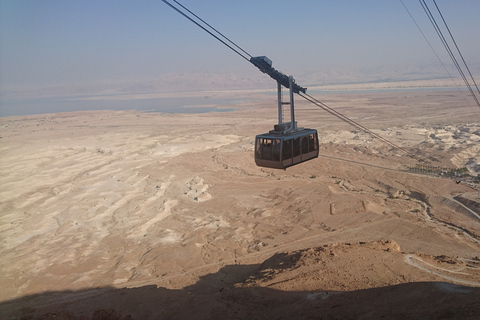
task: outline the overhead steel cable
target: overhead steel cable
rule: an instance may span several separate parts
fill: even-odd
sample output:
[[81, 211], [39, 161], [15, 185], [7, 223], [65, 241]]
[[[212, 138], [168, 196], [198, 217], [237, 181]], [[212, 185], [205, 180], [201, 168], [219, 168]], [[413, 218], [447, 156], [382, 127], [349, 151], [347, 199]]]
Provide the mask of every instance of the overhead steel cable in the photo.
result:
[[321, 108], [331, 114], [345, 122], [356, 127], [361, 130], [388, 145], [394, 148], [419, 161], [422, 161], [418, 157], [413, 154], [405, 149], [395, 144], [375, 133], [369, 129], [360, 124], [328, 106], [322, 102], [310, 95], [305, 93], [298, 93], [299, 96]]
[[[446, 67], [442, 60], [426, 36], [413, 16], [407, 7], [404, 3], [403, 0], [400, 0], [403, 6], [412, 20], [423, 37], [436, 57], [451, 80], [469, 107], [473, 107], [470, 103], [470, 102], [466, 97], [463, 91], [462, 91], [452, 75]], [[474, 114], [478, 117], [477, 113]]]
[[424, 0], [419, 0], [420, 3], [435, 30], [441, 41], [446, 50], [460, 74], [465, 83], [466, 79], [466, 78], [457, 61], [444, 36], [435, 19], [428, 6]]
[[446, 28], [461, 58], [463, 63], [469, 74], [476, 88], [480, 95], [480, 90], [467, 64], [461, 52], [458, 47], [456, 42], [442, 14], [435, 0], [433, 0], [433, 1]]
[[419, 1], [433, 26], [442, 43], [447, 51], [459, 73], [476, 103], [478, 107], [480, 107], [480, 103], [475, 94], [472, 88], [458, 62], [443, 34], [428, 6], [424, 0], [419, 0]]
[[[346, 122], [356, 127], [394, 148], [419, 161], [422, 161], [413, 154], [401, 147], [400, 147], [377, 134], [337, 111], [329, 107], [315, 98], [305, 93], [306, 88], [303, 88], [296, 86], [304, 90], [297, 90], [294, 92], [298, 94], [304, 99], [316, 105], [329, 113]], [[166, 0], [161, 0], [182, 15], [211, 35], [235, 52], [243, 58], [259, 68], [262, 72], [266, 72], [260, 66], [254, 63], [255, 59], [249, 54], [203, 20], [175, 0], [172, 0], [179, 5], [185, 10], [201, 21], [239, 49], [253, 59], [249, 59], [210, 31], [206, 28]], [[271, 68], [272, 70], [276, 71], [275, 69]]]
[[233, 45], [244, 53], [251, 58], [253, 57], [248, 53], [231, 40], [216, 29], [198, 16], [180, 3], [178, 1], [174, 0], [172, 0], [180, 6], [187, 11], [196, 18], [202, 22], [217, 33], [218, 34], [228, 41]]
[[[439, 61], [441, 65], [442, 65], [446, 72], [452, 80], [453, 80], [453, 76], [450, 73], [441, 59], [424, 33], [418, 24], [413, 16], [404, 3], [403, 0], [401, 0], [401, 2], [407, 12], [422, 35], [424, 39], [427, 43]], [[453, 81], [455, 85], [458, 87], [455, 82], [456, 81]]]
[[[447, 51], [454, 62], [455, 65], [466, 85], [472, 97], [475, 101], [478, 107], [480, 107], [480, 103], [476, 96], [476, 95], [458, 63], [446, 41], [440, 29], [437, 24], [433, 15], [428, 8], [428, 7], [424, 0], [419, 0], [423, 8], [430, 20], [436, 31], [443, 43]], [[441, 17], [448, 32], [468, 72], [473, 81], [478, 92], [480, 91], [465, 61], [447, 24], [435, 0], [433, 0], [434, 3], [440, 16]], [[476, 155], [477, 157], [480, 153], [480, 149]]]
[[[246, 60], [250, 62], [249, 58], [245, 56], [220, 38], [212, 32], [190, 17], [179, 9], [167, 1], [165, 0], [161, 0], [165, 3], [179, 13], [192, 22], [205, 31], [225, 45], [235, 52], [240, 56]], [[251, 55], [246, 54], [249, 56]], [[179, 3], [176, 1], [175, 1], [175, 2]]]

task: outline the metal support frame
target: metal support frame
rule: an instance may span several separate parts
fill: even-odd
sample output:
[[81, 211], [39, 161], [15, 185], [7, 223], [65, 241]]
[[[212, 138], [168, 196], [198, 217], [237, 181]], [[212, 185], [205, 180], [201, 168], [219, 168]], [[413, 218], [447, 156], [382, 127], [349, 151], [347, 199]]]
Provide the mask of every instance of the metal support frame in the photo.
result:
[[283, 123], [283, 118], [282, 101], [282, 91], [281, 84], [278, 80], [277, 82], [278, 102], [278, 123], [281, 124]]
[[[278, 125], [276, 126], [274, 131], [285, 133], [297, 131], [297, 125], [295, 121], [294, 106], [294, 80], [292, 76], [288, 76], [289, 84], [289, 102], [283, 102], [282, 97], [282, 84], [277, 80], [278, 104]], [[290, 122], [284, 122], [283, 115], [283, 105], [289, 105], [290, 109]]]
[[292, 126], [292, 130], [296, 130], [297, 129], [295, 120], [294, 109], [294, 93], [293, 88], [294, 80], [292, 76], [289, 76], [289, 84], [290, 102], [291, 120]]

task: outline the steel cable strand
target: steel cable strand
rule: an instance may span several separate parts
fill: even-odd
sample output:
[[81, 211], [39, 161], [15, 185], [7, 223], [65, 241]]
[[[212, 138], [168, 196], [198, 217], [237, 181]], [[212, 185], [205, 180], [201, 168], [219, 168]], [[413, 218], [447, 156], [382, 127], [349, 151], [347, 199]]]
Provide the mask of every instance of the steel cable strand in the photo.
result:
[[[455, 86], [467, 104], [471, 107], [473, 107], [470, 103], [466, 97], [464, 93], [460, 88], [460, 87], [455, 80], [452, 75], [448, 70], [443, 62], [422, 30], [413, 16], [404, 3], [403, 0], [401, 0], [401, 2], [403, 6], [414, 23], [426, 42], [447, 74], [452, 81]], [[475, 113], [478, 118], [479, 116]]]
[[480, 90], [476, 83], [474, 78], [467, 64], [466, 63], [462, 54], [458, 47], [456, 42], [442, 14], [435, 0], [433, 0], [434, 3], [447, 30], [459, 54], [471, 78], [478, 92], [480, 93]]
[[472, 88], [458, 62], [448, 44], [446, 40], [433, 15], [424, 0], [419, 0], [423, 8], [434, 28], [442, 43], [447, 51], [453, 62], [458, 71], [466, 85], [470, 93], [478, 106], [480, 107], [480, 103], [477, 98]]
[[337, 111], [328, 106], [315, 98], [307, 94], [298, 94], [303, 98], [308, 101], [312, 103], [345, 122], [358, 128], [377, 139], [390, 146], [404, 153], [409, 156], [418, 161], [423, 161], [415, 155], [401, 147], [386, 139], [375, 133], [369, 129], [360, 124]]
[[233, 51], [246, 60], [250, 62], [250, 59], [245, 56], [231, 46], [227, 43], [214, 34], [203, 26], [193, 19], [176, 7], [167, 1], [165, 0], [161, 0], [168, 5], [173, 9], [185, 17], [208, 33], [222, 43], [228, 47]]
[[176, 3], [191, 14], [206, 25], [223, 37], [225, 39], [228, 41], [251, 58], [252, 57], [249, 53], [244, 50], [239, 46], [227, 37], [212, 26], [198, 16], [180, 3], [178, 1], [174, 0], [172, 0]]

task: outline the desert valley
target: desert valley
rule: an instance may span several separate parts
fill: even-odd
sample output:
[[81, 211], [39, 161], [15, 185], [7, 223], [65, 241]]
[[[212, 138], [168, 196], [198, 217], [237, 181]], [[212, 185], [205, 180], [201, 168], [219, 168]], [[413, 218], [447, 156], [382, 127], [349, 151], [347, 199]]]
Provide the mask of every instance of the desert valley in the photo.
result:
[[[296, 104], [298, 125], [319, 130], [320, 157], [282, 171], [254, 165], [254, 135], [270, 131], [276, 122], [276, 95], [253, 91], [176, 93], [180, 95], [231, 99], [239, 102], [219, 107], [235, 111], [199, 113], [171, 113], [103, 110], [54, 113], [0, 118], [0, 319], [415, 319], [478, 319], [480, 312], [480, 186], [474, 179], [480, 172], [480, 109], [467, 103], [455, 88], [408, 90], [397, 85], [397, 90], [348, 87], [348, 93], [322, 93], [322, 88], [310, 89], [316, 98], [418, 157], [412, 158], [297, 97]], [[423, 167], [463, 169], [473, 179], [467, 180], [410, 169]]]

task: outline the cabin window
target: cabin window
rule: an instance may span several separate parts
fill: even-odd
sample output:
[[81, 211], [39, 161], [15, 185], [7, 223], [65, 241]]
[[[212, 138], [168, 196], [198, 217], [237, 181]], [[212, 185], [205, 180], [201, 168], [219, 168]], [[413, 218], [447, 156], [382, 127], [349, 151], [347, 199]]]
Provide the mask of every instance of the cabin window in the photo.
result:
[[256, 147], [255, 151], [257, 159], [267, 160], [280, 161], [281, 149], [281, 139], [280, 139], [257, 138]]
[[313, 133], [309, 135], [309, 152], [316, 151], [317, 149], [317, 135]]
[[256, 145], [255, 154], [256, 152], [256, 157], [259, 158], [260, 158], [261, 154], [261, 147], [263, 139], [261, 138], [257, 138]]
[[265, 139], [263, 140], [262, 153], [263, 153], [261, 158], [265, 160], [271, 160], [272, 158], [272, 139]]
[[302, 154], [307, 154], [309, 151], [309, 137], [307, 136], [302, 136], [301, 139], [301, 144]]
[[281, 144], [281, 140], [279, 139], [273, 139], [272, 142], [273, 142], [272, 147], [272, 160], [275, 161], [280, 161]]
[[298, 137], [293, 139], [293, 156], [295, 157], [300, 155], [300, 150], [301, 152], [300, 145], [300, 137]]
[[282, 152], [282, 159], [284, 160], [293, 158], [292, 157], [292, 140], [284, 140]]

